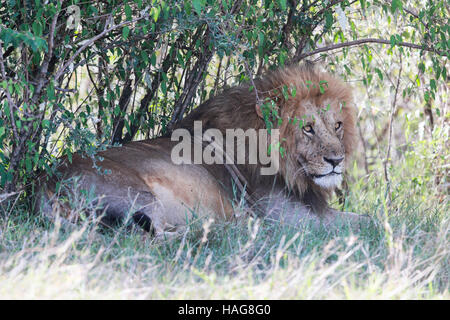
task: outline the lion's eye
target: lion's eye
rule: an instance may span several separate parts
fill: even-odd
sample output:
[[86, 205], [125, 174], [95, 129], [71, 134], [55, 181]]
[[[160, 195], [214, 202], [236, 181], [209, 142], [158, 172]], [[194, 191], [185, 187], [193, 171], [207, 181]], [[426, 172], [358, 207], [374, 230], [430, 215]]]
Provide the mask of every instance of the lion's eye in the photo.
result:
[[303, 127], [303, 131], [308, 134], [314, 134], [314, 131], [311, 125], [307, 125]]
[[338, 131], [342, 126], [342, 122], [340, 121], [336, 123], [335, 126], [335, 130]]

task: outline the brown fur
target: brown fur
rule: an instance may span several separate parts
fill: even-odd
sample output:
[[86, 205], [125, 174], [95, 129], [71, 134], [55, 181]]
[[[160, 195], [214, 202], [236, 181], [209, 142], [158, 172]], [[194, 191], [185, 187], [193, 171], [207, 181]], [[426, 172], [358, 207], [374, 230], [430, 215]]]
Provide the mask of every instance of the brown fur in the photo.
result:
[[[326, 73], [319, 72], [307, 67], [290, 67], [269, 73], [262, 78], [254, 81], [257, 90], [251, 91], [248, 83], [227, 90], [197, 108], [178, 124], [177, 128], [193, 130], [193, 120], [202, 120], [203, 129], [216, 128], [222, 130], [240, 128], [244, 130], [265, 128], [266, 123], [258, 114], [256, 92], [261, 100], [270, 99], [276, 101], [282, 124], [274, 123], [274, 127], [279, 129], [286, 156], [280, 159], [280, 173], [275, 176], [260, 176], [259, 171], [260, 165], [237, 165], [237, 174], [245, 179], [247, 191], [256, 200], [270, 198], [274, 190], [296, 206], [306, 204], [313, 208], [316, 213], [328, 213], [327, 217], [339, 215], [327, 207], [326, 199], [334, 187], [315, 183], [330, 165], [324, 162], [324, 157], [347, 156], [353, 151], [355, 135], [355, 114], [350, 87]], [[189, 164], [177, 165], [171, 162], [170, 152], [175, 144], [167, 136], [151, 140], [139, 141], [98, 153], [104, 160], [96, 163], [103, 170], [109, 170], [112, 174], [101, 174], [95, 169], [91, 160], [74, 155], [72, 164], [65, 161], [58, 171], [63, 178], [80, 176], [80, 189], [94, 189], [99, 198], [99, 205], [105, 210], [107, 219], [123, 218], [128, 210], [135, 212], [135, 220], [145, 218], [146, 230], [150, 221], [156, 236], [163, 236], [186, 224], [196, 210], [198, 216], [212, 216], [228, 220], [233, 218], [233, 188], [229, 168], [222, 165]], [[40, 206], [48, 215], [55, 207], [55, 183], [40, 183]], [[315, 116], [313, 124], [317, 131], [313, 138], [306, 134], [297, 126], [289, 124], [289, 119]], [[296, 96], [286, 100], [281, 93], [283, 85], [296, 88]], [[343, 129], [335, 132], [334, 126], [338, 120], [343, 122]], [[326, 81], [325, 92], [321, 93], [318, 87], [319, 81]], [[330, 104], [331, 108], [325, 114], [318, 111], [325, 104]], [[310, 82], [310, 89], [305, 85]]]
[[[313, 67], [306, 66], [293, 66], [271, 72], [259, 79], [253, 80], [260, 100], [269, 98], [276, 101], [279, 108], [279, 113], [283, 121], [279, 128], [281, 137], [287, 152], [287, 156], [281, 159], [281, 177], [285, 182], [288, 189], [299, 197], [307, 204], [311, 205], [318, 211], [322, 211], [326, 205], [326, 200], [332, 190], [320, 188], [307, 177], [300, 175], [294, 181], [292, 178], [299, 167], [295, 157], [295, 142], [294, 135], [295, 127], [287, 120], [296, 116], [300, 118], [312, 107], [303, 105], [305, 101], [313, 101], [316, 106], [323, 106], [326, 101], [334, 101], [343, 104], [342, 109], [344, 127], [343, 142], [346, 158], [352, 153], [355, 145], [356, 133], [355, 121], [356, 111], [353, 102], [351, 87], [327, 73], [316, 71]], [[254, 110], [257, 103], [255, 91], [250, 89], [253, 83], [247, 83], [242, 85], [228, 89], [218, 96], [208, 101], [189, 114], [176, 128], [192, 129], [193, 121], [201, 120], [203, 124], [203, 129], [216, 128], [223, 132], [227, 129], [240, 128], [245, 130], [250, 128], [259, 129], [265, 128], [265, 123]], [[238, 167], [246, 176], [250, 184], [249, 188], [251, 191], [253, 185], [265, 183], [269, 191], [272, 185], [272, 179], [258, 175], [259, 166], [248, 165]], [[289, 88], [296, 87], [296, 97], [289, 97], [286, 102], [281, 90], [285, 85]], [[325, 92], [321, 93], [319, 86], [320, 81], [326, 81], [327, 85], [323, 85]], [[340, 104], [335, 103], [330, 106], [336, 111]], [[313, 83], [307, 87], [308, 82]]]

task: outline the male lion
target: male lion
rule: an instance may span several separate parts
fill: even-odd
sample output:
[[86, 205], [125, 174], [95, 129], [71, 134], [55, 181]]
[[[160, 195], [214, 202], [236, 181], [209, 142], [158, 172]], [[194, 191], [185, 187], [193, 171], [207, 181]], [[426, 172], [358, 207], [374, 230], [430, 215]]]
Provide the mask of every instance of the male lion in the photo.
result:
[[[195, 216], [202, 217], [209, 216], [218, 219], [230, 220], [235, 218], [236, 195], [248, 200], [248, 211], [279, 220], [287, 218], [290, 223], [306, 218], [330, 224], [338, 217], [358, 220], [360, 216], [352, 213], [342, 213], [327, 207], [327, 199], [342, 179], [345, 160], [352, 151], [355, 144], [355, 111], [350, 87], [326, 73], [320, 72], [311, 67], [294, 66], [271, 72], [249, 83], [228, 89], [199, 106], [175, 126], [193, 132], [194, 121], [202, 121], [203, 129], [215, 128], [225, 134], [227, 129], [264, 129], [270, 122], [274, 129], [279, 129], [281, 146], [285, 151], [279, 161], [279, 172], [274, 175], [260, 175], [261, 164], [175, 164], [171, 159], [171, 150], [177, 143], [167, 135], [155, 139], [131, 142], [99, 153], [100, 159], [95, 166], [91, 159], [74, 154], [71, 164], [65, 159], [58, 170], [60, 178], [79, 177], [80, 189], [93, 190], [99, 198], [99, 204], [104, 214], [103, 223], [109, 224], [130, 214], [136, 222], [159, 237], [176, 234]], [[56, 178], [46, 178], [40, 185], [40, 208], [49, 215], [56, 207], [65, 207], [55, 197]], [[273, 101], [275, 106], [269, 115], [262, 107], [264, 101]]]

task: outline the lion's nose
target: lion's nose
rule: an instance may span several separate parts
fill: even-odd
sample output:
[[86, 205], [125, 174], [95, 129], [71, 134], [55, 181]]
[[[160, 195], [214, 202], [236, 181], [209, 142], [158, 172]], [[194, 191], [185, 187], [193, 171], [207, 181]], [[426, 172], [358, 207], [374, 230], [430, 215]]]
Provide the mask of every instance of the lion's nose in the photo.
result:
[[324, 157], [324, 160], [332, 165], [333, 167], [334, 168], [341, 163], [344, 159], [344, 157], [336, 158], [330, 158]]

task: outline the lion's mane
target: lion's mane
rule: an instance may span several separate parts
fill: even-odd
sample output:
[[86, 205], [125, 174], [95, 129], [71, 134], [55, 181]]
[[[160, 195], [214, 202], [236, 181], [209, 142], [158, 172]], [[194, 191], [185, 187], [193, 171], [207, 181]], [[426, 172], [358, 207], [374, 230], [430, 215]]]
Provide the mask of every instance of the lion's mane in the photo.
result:
[[[322, 106], [329, 101], [338, 101], [344, 116], [344, 133], [343, 142], [347, 159], [352, 152], [355, 145], [356, 130], [355, 121], [356, 116], [351, 87], [327, 73], [318, 71], [313, 67], [305, 65], [302, 66], [292, 66], [270, 72], [262, 77], [241, 85], [227, 89], [217, 96], [207, 101], [195, 109], [178, 124], [177, 128], [193, 129], [193, 122], [198, 120], [202, 121], [203, 129], [216, 128], [225, 133], [225, 129], [235, 129], [240, 128], [244, 130], [251, 128], [258, 130], [266, 127], [264, 120], [259, 117], [255, 108], [257, 102], [256, 92], [259, 99], [269, 98], [276, 101], [283, 123], [279, 126], [281, 139], [286, 150], [286, 156], [280, 159], [280, 170], [279, 174], [285, 183], [289, 191], [294, 193], [301, 198], [304, 203], [313, 206], [319, 214], [326, 204], [331, 191], [318, 186], [305, 176], [298, 176], [294, 179], [296, 173], [300, 167], [293, 152], [295, 141], [293, 131], [295, 126], [289, 124], [288, 120], [294, 113], [303, 112], [312, 104], [302, 104], [305, 100], [314, 101], [316, 106]], [[267, 187], [270, 188], [270, 181], [259, 175], [258, 165], [241, 165], [240, 168], [249, 180], [250, 185], [257, 183], [259, 187], [267, 180]], [[286, 100], [281, 92], [283, 87], [291, 88], [296, 87], [296, 94]], [[322, 90], [318, 85], [322, 83]]]

